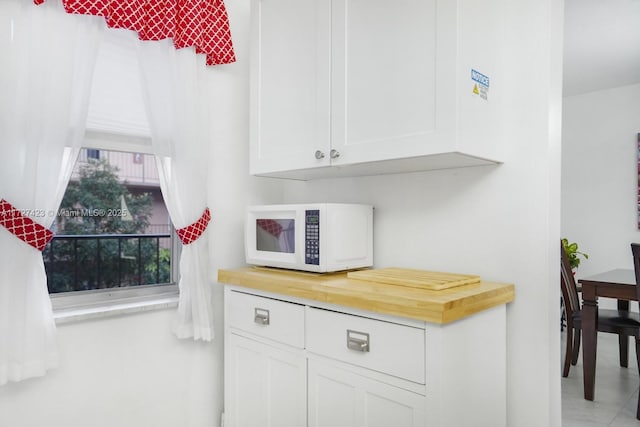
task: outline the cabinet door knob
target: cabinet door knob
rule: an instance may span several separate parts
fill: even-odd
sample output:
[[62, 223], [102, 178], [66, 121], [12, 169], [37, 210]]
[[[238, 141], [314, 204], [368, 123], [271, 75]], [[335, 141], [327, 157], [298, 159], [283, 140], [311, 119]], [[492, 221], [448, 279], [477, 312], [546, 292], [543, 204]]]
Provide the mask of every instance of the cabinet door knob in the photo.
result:
[[351, 350], [362, 352], [370, 352], [370, 341], [369, 334], [352, 330], [347, 330], [347, 348]]
[[325, 156], [324, 152], [320, 151], [321, 150], [316, 150], [315, 154], [315, 158], [319, 160], [324, 158]]
[[269, 310], [258, 308], [254, 308], [254, 321], [256, 324], [263, 325], [269, 325], [270, 323], [270, 315]]
[[335, 159], [339, 157], [340, 156], [340, 152], [334, 149], [333, 148], [330, 152], [330, 157], [331, 159]]

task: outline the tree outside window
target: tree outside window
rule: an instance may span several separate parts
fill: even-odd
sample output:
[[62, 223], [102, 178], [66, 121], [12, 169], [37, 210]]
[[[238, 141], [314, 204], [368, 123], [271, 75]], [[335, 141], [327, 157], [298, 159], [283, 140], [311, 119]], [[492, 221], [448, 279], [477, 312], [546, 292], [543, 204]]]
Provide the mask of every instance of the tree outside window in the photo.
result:
[[151, 224], [152, 217], [158, 214], [153, 210], [164, 209], [163, 216], [168, 217], [163, 202], [153, 201], [159, 197], [159, 186], [148, 185], [136, 187], [121, 177], [127, 173], [136, 173], [123, 171], [108, 158], [119, 159], [116, 155], [96, 160], [87, 154], [79, 157], [87, 160], [76, 165], [76, 170], [64, 196], [54, 225], [56, 236], [43, 252], [48, 278], [49, 293], [53, 293], [167, 283], [171, 282], [171, 248], [169, 228]]

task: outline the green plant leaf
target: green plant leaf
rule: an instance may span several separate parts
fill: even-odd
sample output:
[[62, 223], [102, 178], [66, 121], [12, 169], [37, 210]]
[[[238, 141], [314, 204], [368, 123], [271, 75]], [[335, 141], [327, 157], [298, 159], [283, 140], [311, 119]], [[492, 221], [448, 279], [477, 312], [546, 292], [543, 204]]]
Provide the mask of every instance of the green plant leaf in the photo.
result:
[[569, 260], [570, 267], [573, 269], [577, 268], [580, 264], [581, 260], [580, 256], [584, 257], [584, 259], [588, 259], [588, 255], [585, 253], [579, 251], [579, 247], [576, 242], [570, 243], [567, 238], [561, 238], [561, 241]]

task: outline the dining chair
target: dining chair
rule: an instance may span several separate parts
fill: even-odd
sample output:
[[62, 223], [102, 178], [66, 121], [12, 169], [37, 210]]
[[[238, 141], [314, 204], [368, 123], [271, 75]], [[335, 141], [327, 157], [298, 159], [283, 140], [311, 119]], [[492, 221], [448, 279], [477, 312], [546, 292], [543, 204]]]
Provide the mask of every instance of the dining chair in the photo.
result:
[[[631, 243], [636, 283], [636, 290], [638, 301], [640, 301], [640, 244], [636, 243]], [[640, 374], [640, 326], [636, 332], [635, 336], [636, 344], [636, 352], [638, 360], [638, 364], [639, 372]], [[640, 394], [639, 396], [637, 406], [636, 418], [640, 420]]]
[[[567, 323], [566, 351], [563, 372], [563, 377], [568, 377], [570, 365], [576, 365], [578, 357], [581, 339], [581, 318], [582, 312], [576, 284], [566, 251], [561, 242], [561, 285]], [[640, 338], [640, 318], [637, 313], [618, 309], [602, 309], [598, 308], [597, 332], [615, 333], [619, 335], [620, 366], [627, 367], [628, 363], [628, 340], [629, 336], [636, 337], [636, 350]], [[638, 352], [636, 351], [636, 355], [639, 361]]]

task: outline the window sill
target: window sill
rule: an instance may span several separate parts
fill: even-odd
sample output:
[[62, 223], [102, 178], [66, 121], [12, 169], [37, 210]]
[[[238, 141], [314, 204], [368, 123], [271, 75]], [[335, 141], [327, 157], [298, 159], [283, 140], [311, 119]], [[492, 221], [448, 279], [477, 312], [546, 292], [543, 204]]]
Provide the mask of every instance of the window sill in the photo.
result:
[[85, 302], [77, 305], [66, 305], [63, 307], [57, 307], [54, 303], [53, 317], [57, 325], [73, 323], [104, 318], [120, 316], [148, 311], [169, 309], [178, 306], [178, 294], [177, 290], [172, 290], [164, 292], [146, 295], [126, 296], [111, 298], [106, 300], [88, 303]]

